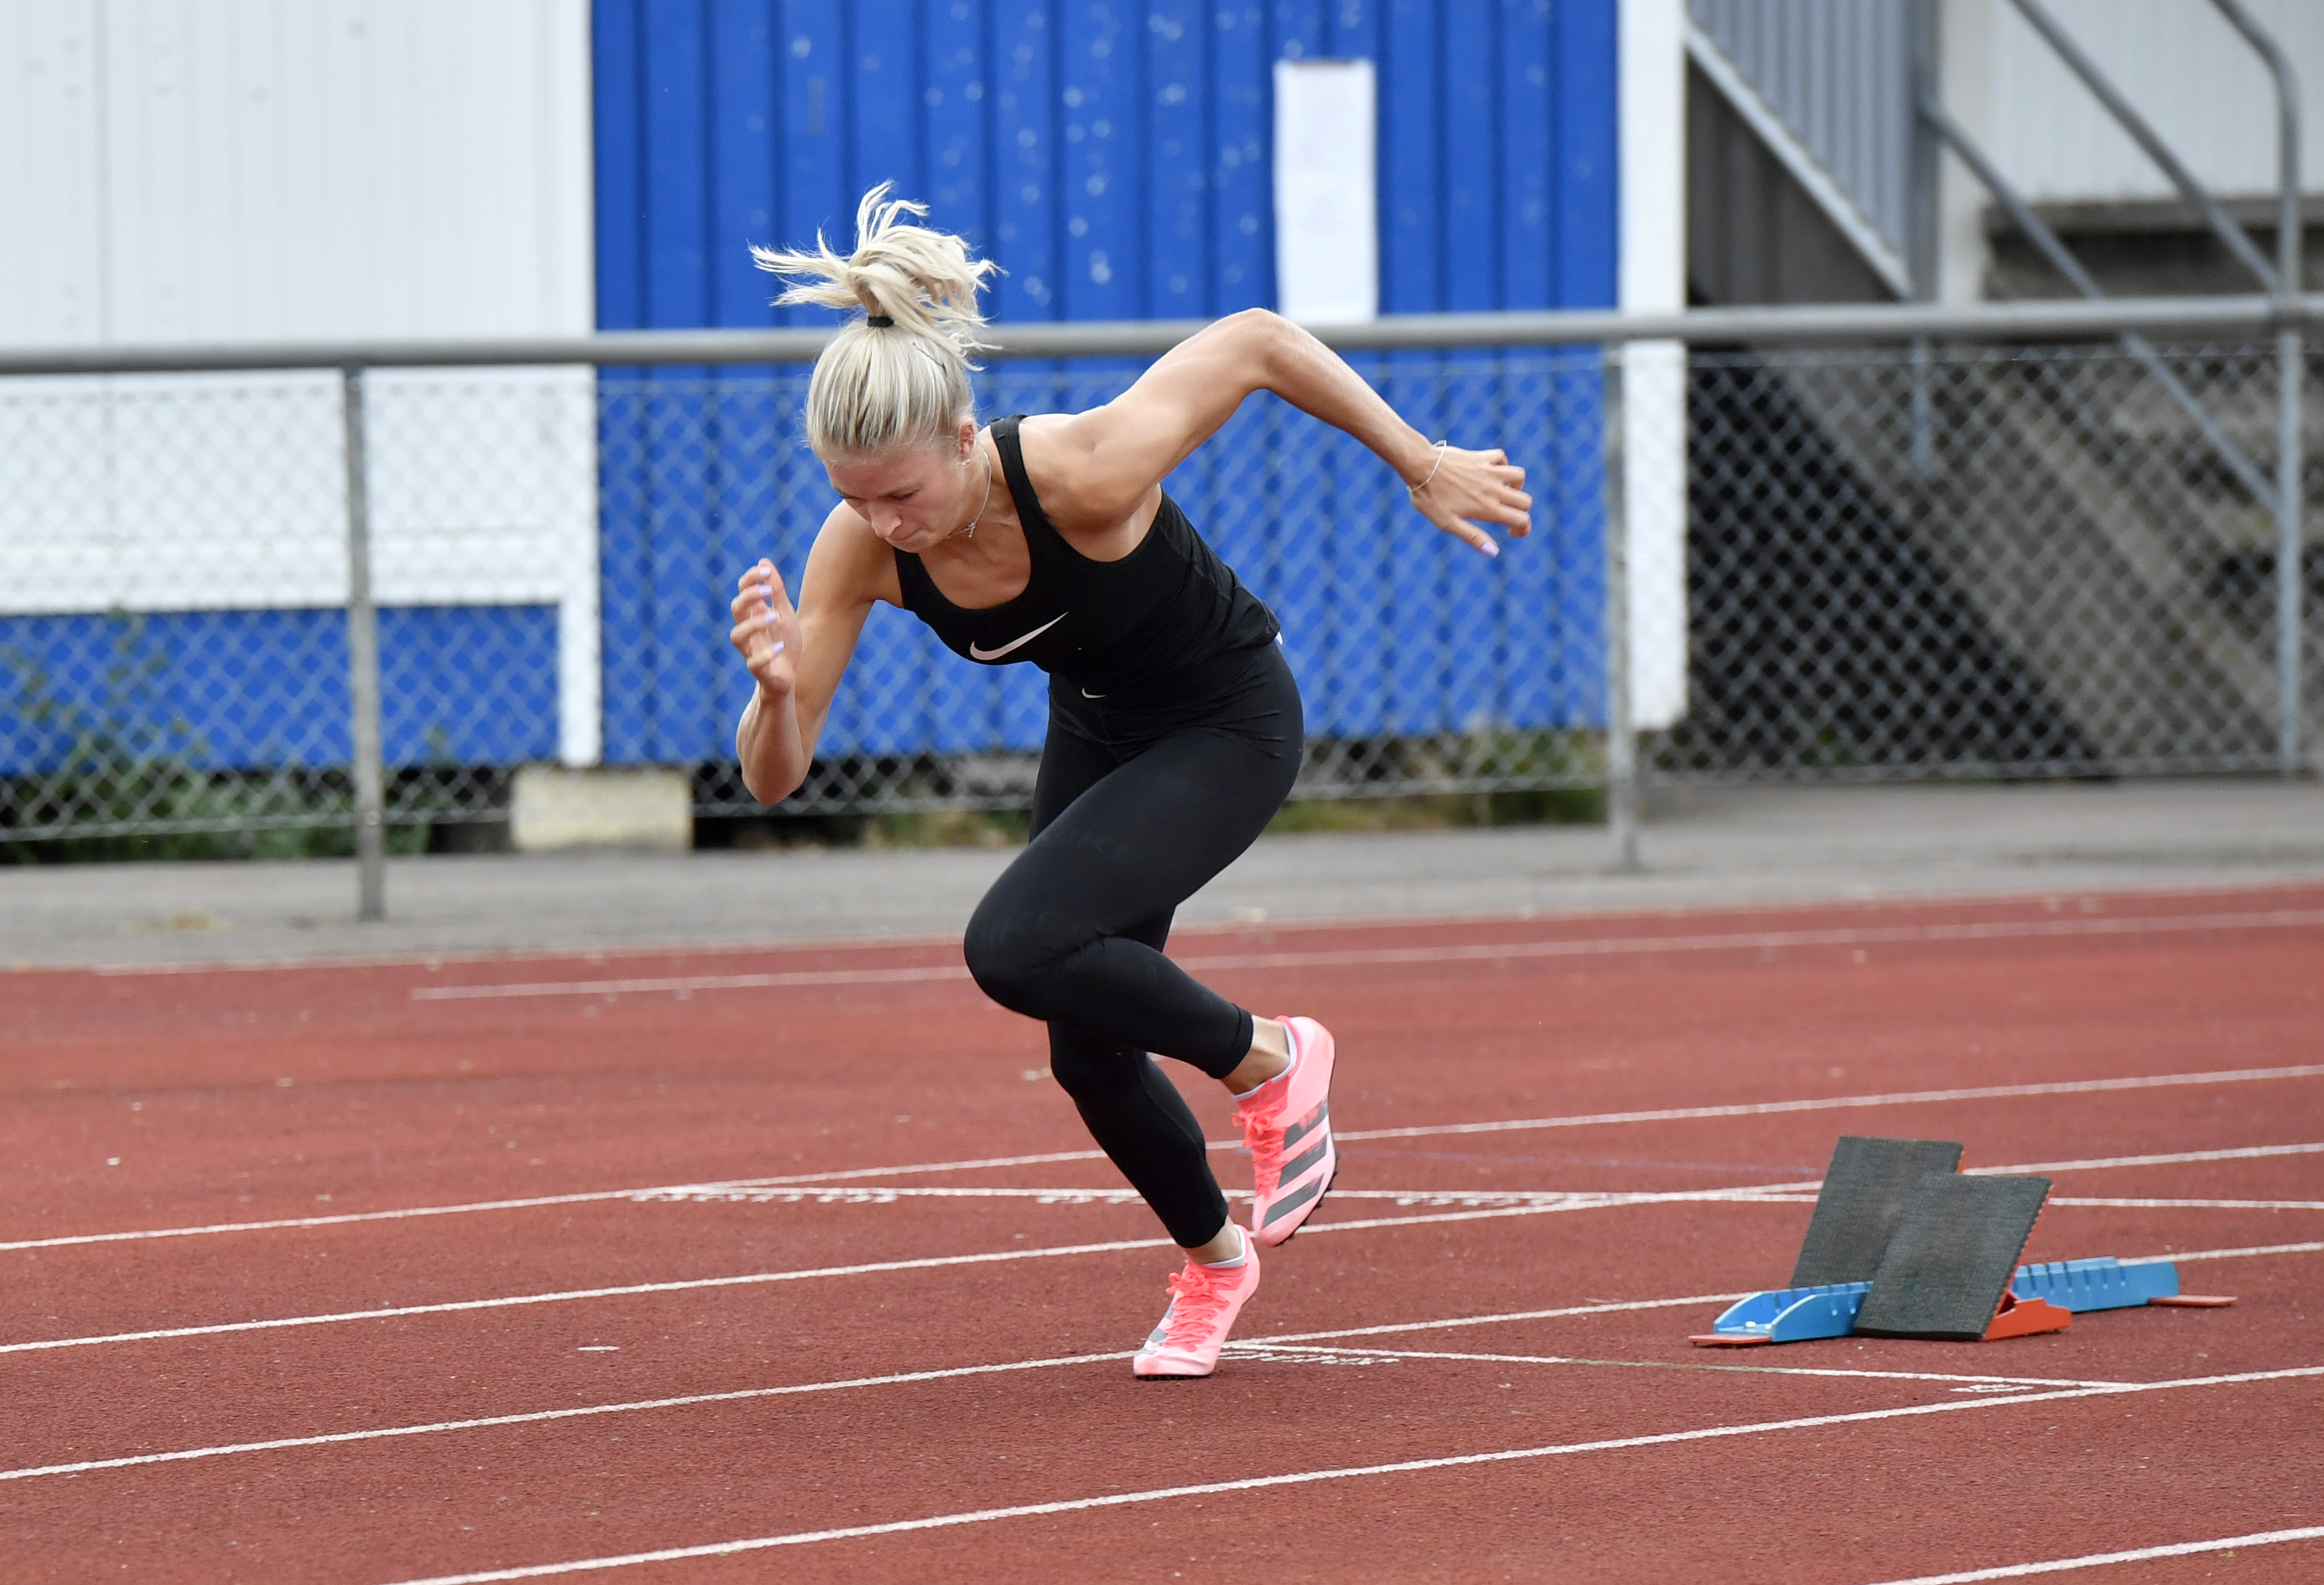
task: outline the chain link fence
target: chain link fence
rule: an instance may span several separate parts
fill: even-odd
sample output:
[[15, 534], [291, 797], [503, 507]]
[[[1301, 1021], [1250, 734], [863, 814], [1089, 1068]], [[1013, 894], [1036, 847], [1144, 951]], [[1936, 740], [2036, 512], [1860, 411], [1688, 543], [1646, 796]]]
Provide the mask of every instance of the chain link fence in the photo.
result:
[[[2273, 347], [2184, 347], [2134, 352], [2116, 346], [1694, 354], [1688, 391], [1687, 712], [1646, 744], [1648, 774], [1686, 779], [2078, 776], [2258, 770], [2280, 767], [2279, 549], [2273, 506], [2253, 488], [2273, 475], [2279, 384]], [[2305, 742], [2315, 742], [2324, 677], [2313, 642], [2305, 645]], [[2309, 536], [2304, 578], [2312, 592], [2324, 567]], [[2157, 368], [2175, 377], [2199, 408], [2182, 408]], [[2319, 456], [2314, 417], [2301, 452]], [[2302, 493], [2320, 484], [2311, 462]]]
[[[1978, 346], [1686, 351], [1669, 341], [1609, 356], [1587, 345], [1350, 351], [1365, 377], [1426, 433], [1508, 449], [1536, 494], [1535, 534], [1490, 561], [1428, 529], [1392, 475], [1357, 444], [1262, 395], [1167, 483], [1201, 529], [1277, 613], [1310, 709], [1306, 797], [1601, 787], [1629, 760], [1648, 781], [2077, 776], [2275, 769], [2282, 760], [2280, 532], [2265, 487], [2279, 435], [2276, 355], [2263, 346]], [[701, 816], [761, 813], [733, 776], [730, 734], [748, 683], [724, 637], [735, 574], [765, 554], [795, 583], [833, 495], [799, 435], [805, 367], [558, 365], [136, 374], [0, 379], [0, 856], [60, 843], [147, 853], [344, 851], [356, 815], [357, 691], [351, 686], [348, 478], [358, 464], [376, 625], [383, 832], [408, 849], [432, 827], [503, 819], [515, 768], [537, 761], [685, 769]], [[959, 664], [907, 616], [875, 611], [794, 813], [1022, 806], [1047, 714], [1038, 673]], [[979, 381], [986, 414], [1081, 410], [1120, 393], [1144, 357], [998, 361]], [[2308, 642], [2301, 738], [2314, 742], [2324, 676]]]

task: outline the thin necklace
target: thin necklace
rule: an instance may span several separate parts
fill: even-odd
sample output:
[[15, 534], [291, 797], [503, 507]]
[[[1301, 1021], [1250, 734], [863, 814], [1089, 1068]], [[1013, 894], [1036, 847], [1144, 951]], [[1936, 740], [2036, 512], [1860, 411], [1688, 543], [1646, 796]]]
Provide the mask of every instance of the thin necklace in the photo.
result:
[[964, 528], [955, 530], [949, 538], [973, 538], [976, 528], [980, 524], [983, 511], [988, 507], [992, 488], [993, 479], [991, 458], [989, 455], [980, 453], [985, 459], [987, 469], [987, 486], [977, 511], [969, 523]]

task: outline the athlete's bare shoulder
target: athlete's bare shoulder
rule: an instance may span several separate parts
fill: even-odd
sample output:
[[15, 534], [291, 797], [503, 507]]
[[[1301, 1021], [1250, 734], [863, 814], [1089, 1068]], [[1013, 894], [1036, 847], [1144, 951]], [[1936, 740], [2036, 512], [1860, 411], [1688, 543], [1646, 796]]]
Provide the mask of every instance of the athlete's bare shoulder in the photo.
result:
[[1134, 467], [1126, 473], [1111, 458], [1091, 449], [1089, 428], [1079, 421], [1087, 415], [1049, 414], [1027, 418], [1019, 430], [1027, 474], [1049, 521], [1082, 554], [1104, 562], [1126, 556], [1141, 542], [1160, 505], [1160, 484]]
[[819, 530], [810, 553], [801, 591], [803, 605], [809, 597], [844, 605], [881, 602], [900, 607], [904, 604], [892, 548], [875, 533], [865, 519], [844, 502], [834, 505]]

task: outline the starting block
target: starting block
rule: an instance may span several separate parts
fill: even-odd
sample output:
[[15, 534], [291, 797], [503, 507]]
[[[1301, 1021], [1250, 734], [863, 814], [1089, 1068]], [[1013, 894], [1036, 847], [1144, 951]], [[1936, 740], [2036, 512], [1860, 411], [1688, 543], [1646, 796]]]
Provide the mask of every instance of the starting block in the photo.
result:
[[1859, 1334], [1962, 1341], [1987, 1340], [2063, 1330], [2076, 1313], [2149, 1304], [2219, 1305], [2234, 1300], [2181, 1295], [2176, 1268], [2167, 1262], [2123, 1263], [2111, 1258], [2016, 1265], [2052, 1186], [2044, 1177], [1959, 1176], [1960, 1145], [1950, 1142], [1843, 1138], [1838, 1144], [1789, 1288], [1751, 1295], [1723, 1312], [1710, 1332], [1689, 1340], [1701, 1346], [1736, 1347]]

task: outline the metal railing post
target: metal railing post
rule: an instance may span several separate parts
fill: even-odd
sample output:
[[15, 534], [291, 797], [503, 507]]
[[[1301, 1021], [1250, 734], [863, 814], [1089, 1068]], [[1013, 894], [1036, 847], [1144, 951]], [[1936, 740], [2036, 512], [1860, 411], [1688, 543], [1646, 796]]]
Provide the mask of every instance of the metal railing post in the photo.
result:
[[342, 366], [348, 589], [346, 613], [351, 714], [352, 760], [358, 882], [358, 919], [376, 922], [385, 917], [383, 783], [380, 662], [377, 616], [372, 588], [364, 365], [351, 362]]
[[2297, 775], [2303, 764], [2304, 569], [2302, 419], [2305, 346], [2297, 328], [2283, 328], [2278, 335], [2279, 369], [2277, 511], [2277, 585], [2278, 760], [2282, 774]]
[[2277, 584], [2278, 760], [2282, 774], [2297, 774], [2303, 760], [2304, 563], [2302, 419], [2304, 400], [2304, 346], [2298, 313], [2302, 280], [2303, 218], [2301, 210], [2301, 106], [2296, 75], [2278, 42], [2237, 0], [2213, 0], [2217, 8], [2264, 60], [2275, 80], [2279, 115], [2279, 185], [2275, 294], [2282, 319], [2277, 327], [2278, 389], [2278, 446], [2275, 496]]
[[1625, 343], [1604, 347], [1602, 413], [1604, 485], [1603, 554], [1605, 593], [1604, 631], [1607, 698], [1606, 775], [1608, 824], [1612, 847], [1612, 869], [1620, 873], [1639, 871], [1639, 796], [1636, 733], [1633, 711], [1626, 467]]

